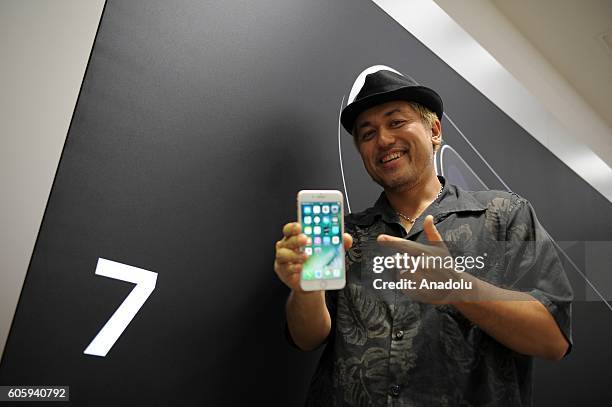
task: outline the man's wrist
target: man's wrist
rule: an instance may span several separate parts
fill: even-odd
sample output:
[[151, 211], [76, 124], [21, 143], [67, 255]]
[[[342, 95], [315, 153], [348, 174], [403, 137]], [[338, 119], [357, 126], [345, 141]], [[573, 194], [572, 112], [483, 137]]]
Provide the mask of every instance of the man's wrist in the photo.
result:
[[290, 295], [294, 297], [295, 298], [300, 298], [309, 299], [317, 296], [314, 294], [318, 294], [321, 295], [322, 291], [321, 290], [311, 291], [307, 291], [303, 290], [300, 288], [296, 289], [292, 289]]
[[481, 291], [483, 288], [481, 280], [467, 273], [462, 273], [459, 279], [467, 283], [469, 283], [471, 288], [463, 290], [455, 290], [454, 297], [450, 302], [450, 304], [456, 307], [461, 304], [472, 303], [476, 302], [480, 300], [482, 295]]

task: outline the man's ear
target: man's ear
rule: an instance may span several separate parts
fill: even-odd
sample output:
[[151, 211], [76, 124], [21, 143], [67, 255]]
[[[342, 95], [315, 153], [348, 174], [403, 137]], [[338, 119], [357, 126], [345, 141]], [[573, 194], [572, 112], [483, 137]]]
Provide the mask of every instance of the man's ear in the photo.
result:
[[441, 124], [439, 120], [440, 119], [436, 119], [431, 129], [431, 135], [432, 143], [434, 147], [434, 151], [437, 151], [442, 142], [442, 137]]

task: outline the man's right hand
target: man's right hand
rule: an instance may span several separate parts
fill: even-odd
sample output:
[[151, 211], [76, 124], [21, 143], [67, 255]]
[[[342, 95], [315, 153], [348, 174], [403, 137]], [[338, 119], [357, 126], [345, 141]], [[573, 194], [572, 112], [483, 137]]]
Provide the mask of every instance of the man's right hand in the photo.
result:
[[[297, 222], [291, 222], [283, 226], [283, 238], [276, 242], [276, 255], [274, 265], [274, 269], [280, 280], [290, 288], [293, 292], [304, 292], [300, 286], [300, 279], [303, 264], [308, 257], [302, 250], [307, 242], [307, 236], [301, 233], [301, 225]], [[344, 247], [347, 251], [352, 245], [352, 237], [345, 232], [343, 236]]]
[[[288, 328], [295, 344], [302, 350], [312, 350], [319, 346], [328, 337], [331, 327], [331, 318], [325, 304], [325, 293], [321, 291], [303, 291], [300, 285], [302, 267], [308, 256], [302, 251], [308, 240], [307, 236], [301, 233], [301, 225], [296, 222], [286, 224], [283, 228], [283, 238], [276, 243], [276, 255], [274, 265], [274, 269], [280, 280], [291, 289], [286, 308]], [[345, 233], [343, 237], [345, 250], [349, 249], [352, 244], [352, 237]]]
[[301, 225], [296, 222], [285, 224], [282, 231], [284, 237], [276, 243], [276, 253], [274, 265], [275, 272], [281, 281], [289, 287], [293, 291], [302, 291], [300, 284], [300, 277], [303, 264], [308, 257], [302, 250], [307, 242], [307, 236], [301, 233]]

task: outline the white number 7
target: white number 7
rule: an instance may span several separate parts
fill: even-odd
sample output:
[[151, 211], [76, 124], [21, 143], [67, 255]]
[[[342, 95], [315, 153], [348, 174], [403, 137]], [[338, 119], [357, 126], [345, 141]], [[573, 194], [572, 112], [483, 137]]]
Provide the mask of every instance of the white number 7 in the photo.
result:
[[99, 258], [96, 269], [95, 274], [136, 284], [134, 288], [84, 351], [85, 354], [105, 357], [115, 343], [143, 305], [155, 288], [157, 277], [157, 273], [105, 259]]

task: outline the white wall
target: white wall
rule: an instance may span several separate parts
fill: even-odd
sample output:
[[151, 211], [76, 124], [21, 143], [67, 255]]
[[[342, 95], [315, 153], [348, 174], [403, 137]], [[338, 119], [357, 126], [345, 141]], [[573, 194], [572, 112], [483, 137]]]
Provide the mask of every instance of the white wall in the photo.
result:
[[0, 354], [2, 353], [49, 194], [103, 8], [104, 0], [0, 0], [0, 234]]

